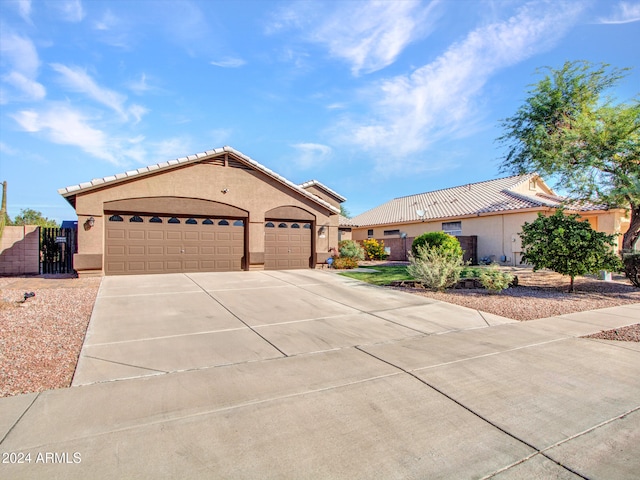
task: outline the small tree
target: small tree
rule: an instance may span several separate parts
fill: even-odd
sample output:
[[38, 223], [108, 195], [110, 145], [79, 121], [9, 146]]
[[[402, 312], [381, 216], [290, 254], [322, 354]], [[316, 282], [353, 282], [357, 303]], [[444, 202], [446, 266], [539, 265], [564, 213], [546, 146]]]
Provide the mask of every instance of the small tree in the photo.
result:
[[573, 214], [566, 216], [563, 209], [558, 209], [552, 216], [546, 217], [540, 213], [535, 221], [531, 223], [525, 222], [521, 233], [523, 252], [522, 262], [531, 263], [535, 272], [545, 267], [563, 275], [569, 275], [571, 280], [569, 291], [574, 292], [574, 280], [576, 276], [592, 273], [596, 273], [600, 270], [619, 271], [622, 267], [620, 260], [614, 252], [615, 235], [611, 235], [595, 231], [588, 222], [579, 220], [579, 215]]
[[41, 212], [31, 209], [21, 209], [20, 215], [17, 215], [11, 225], [36, 225], [42, 227], [47, 227], [57, 228], [59, 227], [58, 223], [54, 220], [43, 216]]
[[442, 252], [458, 255], [463, 255], [463, 251], [457, 238], [442, 231], [438, 231], [434, 232], [428, 232], [420, 235], [413, 240], [411, 252], [414, 257], [419, 257], [420, 254], [419, 247], [435, 247]]

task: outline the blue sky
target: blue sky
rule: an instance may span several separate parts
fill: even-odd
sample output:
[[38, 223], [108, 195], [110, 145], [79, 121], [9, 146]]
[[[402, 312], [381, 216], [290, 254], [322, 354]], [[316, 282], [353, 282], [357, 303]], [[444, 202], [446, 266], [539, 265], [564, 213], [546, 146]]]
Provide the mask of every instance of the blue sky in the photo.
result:
[[297, 184], [315, 178], [348, 198], [346, 207], [354, 216], [395, 197], [499, 177], [501, 151], [495, 140], [502, 133], [498, 121], [514, 114], [525, 98], [526, 90], [540, 78], [534, 71], [541, 66], [560, 67], [566, 60], [585, 60], [635, 68], [614, 92], [618, 101], [629, 101], [640, 92], [640, 2], [611, 0], [517, 1], [513, 0], [355, 1], [200, 1], [0, 0], [0, 180], [8, 180], [8, 211], [12, 218], [24, 208], [32, 208], [55, 220], [75, 219], [75, 212], [57, 192], [60, 188], [229, 144]]

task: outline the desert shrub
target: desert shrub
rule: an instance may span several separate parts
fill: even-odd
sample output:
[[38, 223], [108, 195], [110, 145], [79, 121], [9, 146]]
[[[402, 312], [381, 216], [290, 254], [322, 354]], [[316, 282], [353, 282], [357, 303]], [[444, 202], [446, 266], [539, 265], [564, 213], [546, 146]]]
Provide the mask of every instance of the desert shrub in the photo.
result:
[[373, 260], [385, 260], [388, 256], [385, 251], [384, 242], [382, 239], [379, 243], [376, 239], [371, 238], [363, 241], [363, 247], [367, 258]]
[[362, 246], [357, 242], [353, 240], [344, 240], [339, 242], [338, 247], [339, 252], [341, 257], [345, 257], [360, 260], [364, 260], [365, 256], [364, 250]]
[[410, 263], [407, 267], [407, 272], [418, 281], [422, 282], [425, 287], [441, 291], [456, 284], [460, 277], [460, 274], [464, 265], [462, 253], [456, 254], [448, 252], [444, 252], [437, 247], [417, 246], [417, 255], [410, 254], [409, 259]]
[[510, 273], [501, 271], [495, 266], [490, 266], [482, 271], [479, 276], [480, 281], [484, 288], [488, 290], [491, 293], [498, 293], [509, 287], [514, 278], [514, 276]]
[[333, 262], [332, 267], [336, 269], [352, 269], [358, 267], [358, 260], [354, 258], [350, 257], [343, 257], [333, 256]]
[[627, 253], [623, 253], [623, 257], [624, 269], [626, 277], [630, 280], [633, 285], [640, 288], [640, 252], [629, 252]]
[[442, 231], [436, 232], [428, 232], [418, 236], [413, 241], [411, 249], [411, 252], [414, 257], [419, 257], [419, 247], [436, 247], [442, 252], [460, 256], [464, 253], [457, 238]]

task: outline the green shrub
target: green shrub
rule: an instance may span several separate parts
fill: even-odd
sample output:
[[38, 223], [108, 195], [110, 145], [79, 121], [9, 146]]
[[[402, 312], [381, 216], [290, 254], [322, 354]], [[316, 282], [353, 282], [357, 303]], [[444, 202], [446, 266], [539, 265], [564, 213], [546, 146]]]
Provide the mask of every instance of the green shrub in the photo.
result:
[[497, 266], [490, 266], [482, 271], [479, 276], [480, 281], [484, 288], [488, 290], [491, 293], [498, 293], [509, 287], [514, 278], [514, 277], [511, 273], [500, 271]]
[[456, 254], [448, 252], [444, 252], [437, 247], [417, 246], [417, 255], [410, 255], [409, 258], [410, 263], [407, 267], [407, 272], [418, 281], [422, 282], [425, 287], [441, 291], [456, 284], [460, 277], [460, 274], [464, 265], [462, 253]]
[[419, 257], [419, 247], [437, 247], [441, 252], [451, 254], [457, 256], [462, 256], [463, 252], [459, 242], [457, 238], [442, 231], [430, 232], [422, 234], [415, 238], [412, 244], [411, 252], [414, 257]]
[[352, 240], [344, 240], [339, 242], [338, 247], [339, 252], [341, 257], [345, 257], [360, 260], [364, 260], [365, 256], [364, 250], [362, 246], [357, 242]]
[[388, 256], [385, 251], [384, 242], [382, 239], [379, 243], [376, 239], [371, 238], [363, 241], [363, 247], [367, 258], [373, 260], [385, 260]]
[[332, 267], [336, 269], [352, 269], [358, 267], [358, 260], [354, 258], [350, 257], [343, 257], [333, 256], [333, 262]]
[[634, 286], [640, 288], [640, 252], [629, 252], [623, 254], [624, 271], [626, 276]]

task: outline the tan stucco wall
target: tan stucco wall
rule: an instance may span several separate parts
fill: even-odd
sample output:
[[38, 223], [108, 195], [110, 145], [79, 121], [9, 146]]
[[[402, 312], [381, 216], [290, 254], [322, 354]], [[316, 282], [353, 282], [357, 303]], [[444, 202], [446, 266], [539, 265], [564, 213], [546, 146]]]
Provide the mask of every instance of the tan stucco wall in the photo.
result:
[[[385, 236], [383, 231], [398, 229], [409, 237], [415, 237], [426, 232], [441, 231], [443, 222], [461, 221], [462, 236], [470, 236], [474, 235], [478, 237], [477, 248], [478, 258], [493, 256], [497, 262], [504, 255], [508, 260], [502, 263], [510, 265], [519, 265], [521, 258], [521, 243], [519, 235], [525, 222], [533, 222], [537, 217], [537, 211], [529, 211], [483, 216], [440, 219], [436, 221], [378, 226], [353, 227], [352, 236], [354, 240], [363, 240], [368, 238], [368, 230], [373, 228], [373, 238], [380, 240], [387, 238], [398, 238], [398, 235]], [[606, 212], [592, 213], [588, 215], [592, 225], [597, 224], [597, 230], [611, 234], [616, 233], [621, 235], [628, 227], [621, 229], [624, 225], [624, 212], [615, 210]], [[553, 215], [553, 210], [549, 209], [542, 212], [546, 215]]]
[[[260, 268], [264, 254], [264, 232], [265, 212], [281, 206], [292, 206], [304, 209], [315, 217], [315, 248], [318, 258], [328, 255], [328, 249], [338, 243], [338, 215], [259, 171], [201, 163], [197, 163], [178, 167], [158, 173], [136, 176], [119, 183], [80, 193], [76, 197], [76, 208], [79, 228], [78, 241], [79, 247], [78, 256], [103, 253], [105, 240], [104, 203], [120, 199], [158, 197], [173, 197], [202, 199], [232, 205], [248, 212], [249, 253], [251, 258], [251, 268]], [[83, 227], [89, 217], [95, 218], [94, 226], [89, 229]], [[323, 235], [317, 232], [324, 226]]]
[[11, 275], [38, 274], [40, 266], [39, 261], [39, 226], [29, 225], [27, 226], [5, 226], [3, 232], [0, 242], [0, 275]]

